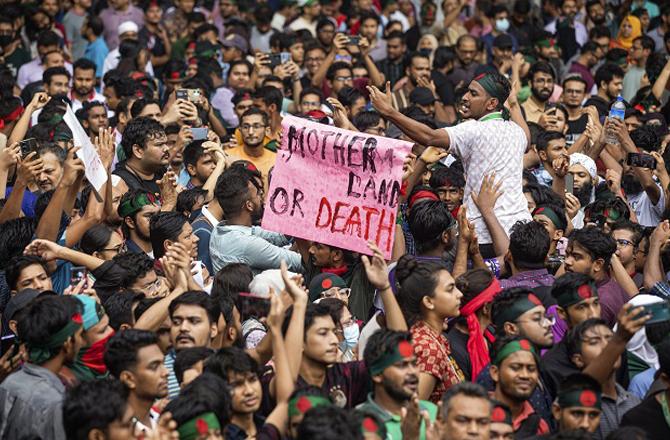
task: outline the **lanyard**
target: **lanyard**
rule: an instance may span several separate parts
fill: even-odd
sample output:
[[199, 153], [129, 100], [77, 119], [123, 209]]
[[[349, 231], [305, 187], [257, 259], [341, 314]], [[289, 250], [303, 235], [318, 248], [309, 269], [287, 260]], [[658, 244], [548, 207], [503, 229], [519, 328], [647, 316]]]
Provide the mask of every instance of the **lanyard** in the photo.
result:
[[479, 119], [480, 122], [484, 122], [490, 120], [503, 120], [502, 113], [503, 112], [493, 112]]
[[667, 395], [665, 391], [664, 391], [660, 397], [660, 403], [662, 407], [663, 414], [667, 425], [670, 426], [670, 410], [667, 399]]

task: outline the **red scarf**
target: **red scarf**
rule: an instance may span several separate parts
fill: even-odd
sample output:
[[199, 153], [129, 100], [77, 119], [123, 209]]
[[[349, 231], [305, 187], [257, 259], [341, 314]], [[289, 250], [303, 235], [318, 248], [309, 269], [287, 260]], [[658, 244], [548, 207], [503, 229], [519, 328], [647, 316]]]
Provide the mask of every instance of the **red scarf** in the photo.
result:
[[323, 273], [328, 273], [336, 275], [341, 277], [346, 273], [348, 269], [348, 265], [344, 265], [344, 266], [337, 268], [322, 268], [321, 271]]
[[461, 315], [466, 317], [469, 335], [467, 343], [467, 349], [470, 355], [472, 369], [472, 381], [474, 382], [481, 371], [490, 361], [487, 345], [481, 333], [481, 328], [475, 312], [487, 303], [492, 301], [495, 296], [502, 290], [497, 279], [494, 278], [490, 285], [465, 305], [461, 309]]
[[115, 334], [111, 331], [110, 335], [96, 342], [88, 348], [82, 348], [86, 351], [81, 355], [80, 359], [83, 364], [90, 369], [101, 375], [107, 373], [107, 368], [104, 362], [104, 354], [107, 342]]

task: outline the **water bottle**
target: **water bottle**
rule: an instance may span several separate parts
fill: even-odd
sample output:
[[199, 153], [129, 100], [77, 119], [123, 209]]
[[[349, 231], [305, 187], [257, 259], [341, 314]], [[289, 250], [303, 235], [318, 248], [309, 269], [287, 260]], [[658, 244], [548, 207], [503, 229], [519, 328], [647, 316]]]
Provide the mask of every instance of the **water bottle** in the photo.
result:
[[[616, 100], [612, 105], [608, 117], [611, 119], [618, 119], [623, 122], [624, 120], [626, 107], [622, 96], [619, 94]], [[618, 145], [619, 143], [618, 139], [615, 134], [610, 131], [607, 134], [606, 142], [613, 145]]]

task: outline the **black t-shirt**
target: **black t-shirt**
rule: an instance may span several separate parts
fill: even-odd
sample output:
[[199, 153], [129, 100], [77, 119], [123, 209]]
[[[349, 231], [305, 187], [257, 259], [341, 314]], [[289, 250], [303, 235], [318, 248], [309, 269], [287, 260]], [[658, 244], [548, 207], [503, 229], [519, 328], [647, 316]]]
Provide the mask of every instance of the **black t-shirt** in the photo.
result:
[[623, 415], [620, 426], [632, 426], [637, 427], [645, 431], [649, 440], [666, 440], [670, 439], [670, 427], [665, 420], [663, 413], [662, 408], [655, 395], [644, 399], [641, 404], [631, 409]]
[[604, 117], [608, 115], [609, 111], [609, 102], [599, 96], [595, 95], [587, 100], [584, 104], [584, 107], [587, 107], [591, 105], [595, 107], [598, 111], [600, 117]]
[[575, 120], [568, 120], [567, 123], [568, 129], [566, 135], [566, 142], [568, 146], [574, 144], [586, 128], [588, 121], [588, 116], [586, 113]]
[[563, 339], [544, 354], [541, 361], [543, 366], [542, 371], [542, 377], [548, 391], [552, 398], [555, 398], [559, 386], [563, 379], [571, 374], [581, 372], [570, 360], [565, 339]]
[[129, 188], [130, 189], [142, 189], [158, 196], [161, 194], [160, 188], [156, 182], [161, 178], [165, 171], [155, 174], [154, 180], [146, 180], [142, 179], [136, 174], [127, 168], [125, 161], [120, 163], [119, 163], [113, 172], [113, 174], [117, 175], [122, 178]]
[[455, 100], [454, 93], [453, 85], [448, 81], [447, 76], [440, 72], [434, 70], [431, 74], [431, 78], [434, 82], [441, 102], [445, 105], [453, 105]]
[[446, 336], [449, 341], [452, 356], [462, 371], [466, 380], [470, 382], [472, 374], [472, 365], [470, 359], [470, 355], [467, 349], [468, 334], [461, 332], [455, 326], [448, 330]]

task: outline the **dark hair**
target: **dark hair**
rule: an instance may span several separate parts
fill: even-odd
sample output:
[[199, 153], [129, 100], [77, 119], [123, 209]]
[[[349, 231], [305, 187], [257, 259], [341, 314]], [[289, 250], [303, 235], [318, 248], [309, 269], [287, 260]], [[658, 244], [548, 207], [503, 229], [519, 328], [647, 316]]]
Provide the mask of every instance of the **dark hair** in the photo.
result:
[[590, 376], [582, 373], [573, 373], [563, 379], [559, 386], [558, 393], [560, 394], [573, 391], [578, 391], [589, 390], [599, 394], [602, 392], [602, 388], [599, 382]]
[[323, 298], [319, 303], [329, 308], [331, 316], [334, 318], [336, 327], [340, 327], [340, 323], [344, 309], [348, 307], [343, 301], [337, 298]]
[[657, 133], [656, 129], [652, 126], [648, 125], [643, 125], [631, 132], [630, 136], [636, 147], [645, 151], [646, 152], [654, 152], [659, 150], [661, 145], [661, 140]]
[[356, 89], [352, 87], [345, 87], [341, 89], [337, 96], [338, 100], [346, 107], [350, 107], [357, 101], [361, 99], [365, 99], [362, 93]]
[[461, 395], [468, 397], [482, 399], [491, 403], [488, 393], [481, 385], [470, 382], [461, 382], [450, 387], [442, 396], [442, 416], [445, 420], [450, 407], [450, 401], [455, 397]]
[[435, 249], [442, 244], [442, 234], [447, 230], [455, 226], [456, 222], [445, 203], [433, 200], [427, 200], [412, 207], [409, 214], [408, 224], [417, 248], [417, 252], [422, 253]]
[[58, 34], [53, 31], [49, 30], [44, 30], [38, 34], [36, 42], [37, 47], [56, 46], [60, 46], [61, 40]]
[[136, 100], [132, 105], [130, 110], [132, 118], [137, 118], [148, 105], [154, 104], [161, 108], [159, 101], [155, 99], [147, 97], [143, 97]]
[[572, 292], [581, 286], [587, 284], [594, 282], [594, 281], [589, 275], [573, 272], [567, 272], [556, 278], [551, 290], [551, 295], [556, 299], [566, 293]]
[[358, 440], [362, 440], [363, 436], [361, 430], [360, 425], [355, 423], [353, 412], [351, 412], [333, 405], [324, 406], [322, 405], [311, 409], [306, 412], [303, 420], [299, 426], [296, 440], [311, 440], [317, 438], [321, 440], [340, 440], [345, 439]]
[[[620, 426], [615, 430], [609, 433], [605, 439], [606, 440], [648, 440], [647, 432], [643, 429], [637, 426]], [[590, 434], [584, 433], [584, 439], [590, 439]], [[573, 431], [576, 432], [582, 432], [581, 430], [579, 431]]]
[[644, 234], [644, 228], [637, 223], [634, 223], [629, 220], [624, 220], [616, 222], [612, 225], [611, 230], [613, 232], [617, 230], [625, 230], [629, 231], [633, 234], [632, 239], [634, 248], [637, 249], [643, 238]]
[[259, 366], [255, 359], [242, 349], [237, 347], [227, 347], [218, 350], [205, 360], [203, 372], [215, 374], [227, 381], [229, 372], [238, 373], [252, 373], [260, 375]]
[[193, 209], [199, 198], [203, 198], [203, 200], [207, 200], [208, 192], [207, 190], [200, 187], [193, 187], [193, 188], [184, 190], [179, 193], [177, 197], [177, 202], [175, 208], [176, 212], [186, 215], [186, 213], [193, 214]]
[[204, 373], [187, 385], [180, 391], [179, 396], [169, 402], [165, 409], [165, 412], [170, 412], [173, 419], [179, 426], [207, 412], [214, 412], [222, 427], [228, 424], [230, 418], [231, 408], [231, 392], [225, 380], [213, 374]]
[[606, 265], [609, 265], [612, 255], [616, 252], [617, 246], [615, 240], [598, 228], [593, 226], [590, 226], [582, 229], [574, 230], [570, 237], [569, 244], [576, 242], [588, 252], [593, 261], [602, 257]]
[[[45, 295], [37, 298], [29, 303], [17, 316], [17, 335], [20, 341], [30, 347], [42, 346], [55, 334], [72, 321], [74, 315], [82, 312], [82, 304], [79, 300], [72, 296], [63, 296]], [[49, 360], [54, 357], [62, 350], [62, 345], [58, 347], [50, 349], [50, 353]]]
[[139, 301], [145, 297], [143, 293], [136, 292], [129, 290], [123, 290], [110, 295], [104, 302], [104, 309], [109, 318], [109, 323], [112, 328], [118, 332], [123, 324], [127, 324], [131, 327], [134, 325], [133, 312], [132, 308], [134, 303]]
[[92, 70], [95, 72], [97, 67], [95, 63], [92, 61], [86, 58], [79, 58], [73, 65], [73, 71], [74, 73], [77, 69], [84, 70]]
[[332, 82], [334, 80], [336, 72], [340, 70], [346, 70], [344, 69], [351, 71], [352, 69], [351, 65], [345, 62], [341, 61], [336, 61], [329, 67], [327, 71], [326, 76], [327, 79]]
[[396, 268], [396, 277], [398, 284], [398, 300], [408, 322], [412, 322], [418, 320], [421, 316], [421, 305], [424, 296], [433, 297], [438, 280], [439, 272], [446, 271], [446, 267], [439, 263], [416, 260], [414, 256], [405, 254], [398, 261]]
[[562, 86], [565, 89], [566, 84], [569, 82], [579, 82], [584, 85], [585, 92], [587, 92], [586, 89], [588, 85], [588, 83], [583, 79], [581, 75], [577, 74], [570, 74], [572, 75], [568, 75], [563, 79]]
[[575, 354], [581, 354], [583, 340], [586, 332], [594, 327], [601, 326], [609, 327], [604, 320], [597, 318], [590, 318], [576, 325], [576, 326], [569, 330], [565, 337], [565, 340], [568, 354], [570, 358]]
[[93, 226], [85, 232], [80, 241], [79, 246], [84, 253], [91, 255], [95, 252], [100, 251], [108, 244], [115, 229], [103, 223], [101, 223]]
[[253, 175], [245, 169], [239, 168], [228, 168], [219, 178], [215, 190], [215, 197], [226, 216], [234, 216], [239, 214], [243, 210], [242, 205], [249, 197], [249, 182], [255, 185], [259, 184]]
[[307, 95], [317, 95], [322, 103], [324, 100], [324, 96], [322, 91], [316, 88], [312, 87], [307, 87], [302, 90], [300, 94], [300, 102]]
[[[304, 336], [306, 338], [307, 333], [314, 323], [315, 319], [319, 317], [330, 317], [336, 326], [338, 324], [338, 320], [331, 312], [330, 308], [320, 303], [309, 303], [306, 308], [305, 313]], [[287, 310], [282, 329], [283, 334], [285, 335], [293, 313], [293, 306], [290, 306]]]
[[430, 187], [434, 189], [447, 186], [452, 186], [461, 189], [465, 187], [465, 178], [462, 170], [454, 167], [440, 167], [432, 172], [429, 182]]
[[253, 273], [248, 265], [244, 263], [232, 263], [222, 267], [216, 274], [212, 286], [211, 295], [213, 299], [218, 302], [223, 316], [227, 325], [231, 325], [233, 319], [233, 308], [240, 292], [247, 292], [249, 289], [249, 285], [253, 279]]
[[269, 125], [269, 117], [267, 113], [260, 109], [256, 107], [251, 107], [242, 114], [240, 118], [240, 125], [244, 119], [250, 116], [257, 115], [261, 115], [262, 119], [264, 125], [267, 126]]
[[168, 310], [170, 318], [172, 318], [174, 313], [179, 306], [184, 305], [201, 307], [206, 311], [210, 324], [217, 324], [220, 313], [218, 305], [205, 291], [188, 291], [184, 293], [170, 302]]
[[593, 40], [605, 37], [610, 38], [611, 38], [611, 33], [608, 27], [604, 25], [599, 25], [601, 26], [596, 26], [591, 29], [589, 33], [589, 40]]
[[563, 133], [556, 131], [544, 131], [539, 133], [537, 138], [536, 147], [538, 151], [546, 151], [551, 141], [561, 139], [565, 139], [565, 135]]
[[96, 380], [82, 382], [67, 392], [62, 406], [64, 430], [68, 439], [75, 440], [88, 440], [90, 432], [94, 429], [106, 432], [110, 424], [123, 419], [127, 406], [128, 389], [118, 380], [110, 377]]
[[54, 76], [61, 75], [66, 76], [70, 81], [71, 76], [68, 70], [64, 67], [60, 66], [52, 67], [46, 69], [43, 73], [42, 80], [45, 85], [50, 85], [51, 81]]
[[551, 76], [554, 81], [556, 80], [556, 75], [553, 68], [547, 62], [543, 61], [536, 61], [531, 67], [528, 73], [528, 77], [532, 81], [536, 73], [544, 73]]
[[4, 222], [0, 224], [0, 249], [3, 249], [0, 253], [0, 270], [5, 270], [13, 258], [21, 256], [27, 245], [32, 241], [36, 225], [34, 219], [29, 217], [21, 217]]
[[86, 22], [87, 26], [94, 34], [97, 37], [101, 36], [104, 31], [104, 25], [101, 19], [97, 15], [89, 14], [87, 17]]
[[491, 320], [499, 335], [504, 335], [504, 323], [507, 322], [502, 320], [504, 312], [510, 308], [515, 303], [529, 294], [533, 292], [529, 289], [524, 287], [514, 287], [512, 288], [505, 289], [494, 297], [491, 308]]
[[123, 371], [128, 371], [135, 367], [137, 363], [137, 354], [140, 349], [149, 346], [158, 344], [158, 338], [153, 332], [144, 330], [128, 329], [113, 335], [109, 340], [106, 345], [104, 356], [104, 361], [107, 368], [112, 376], [119, 378]]
[[82, 121], [88, 120], [90, 113], [91, 109], [98, 107], [102, 107], [105, 111], [105, 115], [107, 110], [104, 102], [98, 101], [87, 101], [83, 103], [82, 102], [82, 106], [76, 113], [79, 120]]
[[269, 107], [270, 105], [274, 104], [277, 110], [280, 111], [282, 107], [283, 97], [283, 92], [275, 87], [269, 86], [263, 86], [256, 90], [253, 96], [256, 99], [262, 99], [265, 105]]
[[382, 357], [387, 353], [393, 350], [402, 341], [406, 341], [411, 342], [411, 336], [409, 332], [395, 331], [383, 328], [378, 330], [370, 336], [366, 344], [363, 357], [366, 367], [368, 370]]
[[375, 111], [367, 111], [365, 110], [360, 112], [354, 117], [352, 122], [358, 131], [363, 132], [368, 129], [377, 125], [382, 119], [381, 115]]
[[190, 348], [185, 348], [177, 352], [173, 367], [175, 375], [179, 384], [183, 383], [183, 375], [185, 371], [193, 367], [197, 362], [205, 360], [215, 352], [211, 348], [203, 347], [188, 347]]
[[596, 71], [595, 78], [596, 85], [600, 88], [602, 82], [608, 83], [612, 81], [614, 77], [618, 77], [622, 78], [626, 75], [622, 68], [615, 64], [609, 63], [605, 63]]
[[188, 223], [188, 219], [183, 214], [170, 211], [168, 212], [159, 212], [152, 216], [150, 220], [150, 239], [155, 259], [165, 256], [164, 241], [169, 240], [174, 242], [178, 240], [178, 237], [182, 232], [184, 225]]
[[46, 261], [40, 257], [31, 255], [20, 255], [11, 259], [5, 267], [5, 279], [10, 290], [18, 290], [17, 283], [23, 270], [32, 265], [41, 265], [47, 275], [49, 273]]
[[123, 133], [121, 144], [126, 158], [132, 157], [132, 150], [134, 145], [138, 145], [141, 149], [146, 149], [148, 140], [165, 135], [165, 130], [159, 121], [147, 117], [135, 117], [129, 121]]
[[140, 253], [130, 252], [125, 253], [114, 256], [112, 261], [125, 271], [120, 282], [120, 287], [128, 288], [138, 280], [154, 269], [154, 260], [150, 258], [147, 254], [143, 252]]
[[453, 47], [443, 46], [439, 46], [435, 51], [433, 55], [433, 69], [440, 69], [445, 67], [448, 63], [456, 60], [456, 54]]
[[652, 53], [655, 49], [655, 43], [653, 39], [647, 35], [642, 34], [644, 35], [639, 36], [632, 41], [640, 40], [643, 49], [646, 49], [651, 51]]
[[539, 223], [530, 221], [532, 222], [517, 222], [512, 228], [510, 232], [510, 240], [509, 249], [514, 261], [515, 266], [520, 269], [538, 269], [543, 267], [551, 245], [551, 240], [547, 231], [544, 226]]

